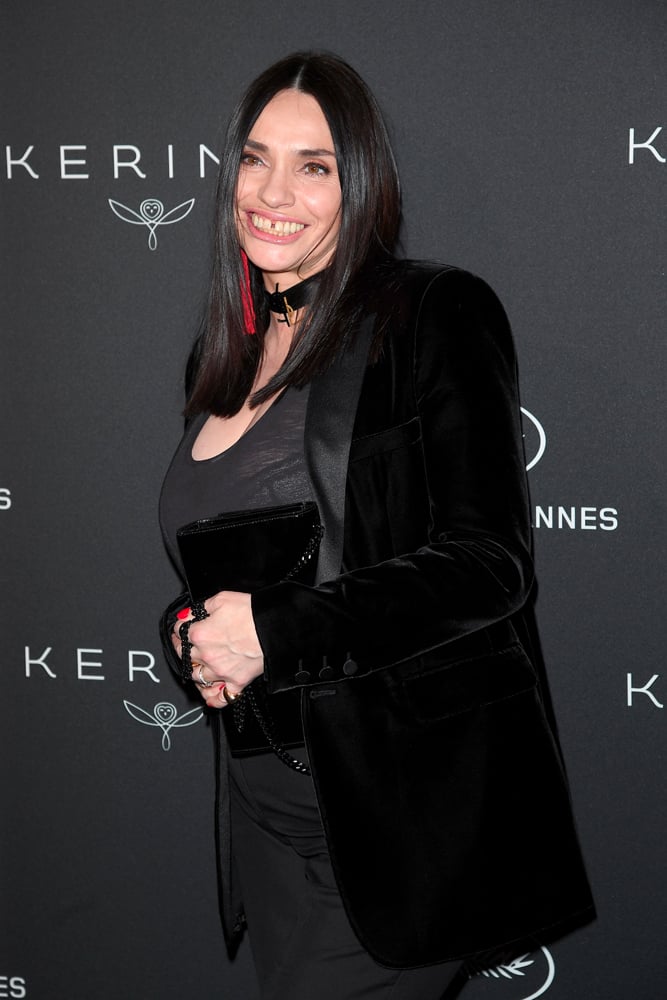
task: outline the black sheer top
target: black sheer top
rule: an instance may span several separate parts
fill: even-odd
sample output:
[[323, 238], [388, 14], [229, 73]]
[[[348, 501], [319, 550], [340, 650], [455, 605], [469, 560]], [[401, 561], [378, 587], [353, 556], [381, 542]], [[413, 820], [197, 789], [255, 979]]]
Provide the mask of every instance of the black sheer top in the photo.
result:
[[193, 444], [209, 414], [202, 414], [193, 419], [187, 427], [166, 474], [160, 498], [160, 522], [166, 545], [177, 567], [182, 571], [176, 540], [176, 532], [178, 528], [199, 518], [215, 516], [219, 513], [309, 500], [313, 497], [304, 457], [304, 426], [309, 387], [301, 389], [288, 386], [259, 419], [228, 449], [216, 456], [203, 460], [193, 460], [192, 455]]

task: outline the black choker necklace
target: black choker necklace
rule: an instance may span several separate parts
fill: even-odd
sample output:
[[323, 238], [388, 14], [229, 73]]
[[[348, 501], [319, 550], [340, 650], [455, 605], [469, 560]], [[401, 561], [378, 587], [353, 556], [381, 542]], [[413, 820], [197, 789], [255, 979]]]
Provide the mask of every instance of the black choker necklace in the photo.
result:
[[293, 315], [296, 311], [312, 301], [316, 293], [320, 278], [319, 272], [306, 279], [283, 292], [278, 290], [278, 283], [274, 292], [270, 293], [265, 288], [264, 292], [269, 310], [275, 313], [279, 313], [284, 317], [278, 321], [285, 323], [290, 326]]

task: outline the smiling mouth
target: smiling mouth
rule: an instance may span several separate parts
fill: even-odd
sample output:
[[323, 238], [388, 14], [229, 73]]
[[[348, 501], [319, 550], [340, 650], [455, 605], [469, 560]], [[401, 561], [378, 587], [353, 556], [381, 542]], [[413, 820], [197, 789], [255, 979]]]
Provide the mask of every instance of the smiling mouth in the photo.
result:
[[293, 235], [305, 228], [305, 224], [287, 221], [274, 220], [268, 219], [252, 212], [251, 220], [254, 227], [263, 232], [286, 236]]

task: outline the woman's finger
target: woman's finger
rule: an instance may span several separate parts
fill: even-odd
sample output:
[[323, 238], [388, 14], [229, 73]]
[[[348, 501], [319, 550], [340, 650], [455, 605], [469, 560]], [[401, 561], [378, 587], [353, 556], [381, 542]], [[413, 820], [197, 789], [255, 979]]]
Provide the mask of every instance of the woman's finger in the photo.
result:
[[228, 703], [224, 697], [225, 683], [221, 682], [208, 689], [199, 688], [200, 693], [207, 706], [212, 709], [221, 709], [227, 707]]
[[185, 622], [192, 619], [192, 611], [190, 607], [186, 607], [179, 610], [176, 614], [176, 619], [172, 627], [171, 634], [171, 641], [178, 656], [181, 657], [181, 643], [180, 628]]

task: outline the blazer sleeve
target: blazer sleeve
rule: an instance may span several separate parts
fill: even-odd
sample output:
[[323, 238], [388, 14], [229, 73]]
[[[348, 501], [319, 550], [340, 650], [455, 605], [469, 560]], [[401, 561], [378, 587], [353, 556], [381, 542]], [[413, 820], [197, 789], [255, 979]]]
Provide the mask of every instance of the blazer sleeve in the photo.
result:
[[483, 281], [466, 272], [452, 270], [435, 275], [423, 294], [412, 331], [412, 369], [406, 371], [418, 416], [430, 521], [422, 546], [379, 563], [354, 569], [314, 588], [287, 582], [256, 592], [252, 598], [253, 615], [265, 658], [265, 673], [270, 690], [275, 692], [304, 684], [357, 677], [419, 655], [510, 616], [524, 604], [534, 581], [530, 551], [530, 524], [514, 350], [508, 322], [497, 297]]

